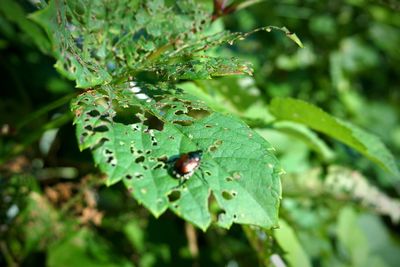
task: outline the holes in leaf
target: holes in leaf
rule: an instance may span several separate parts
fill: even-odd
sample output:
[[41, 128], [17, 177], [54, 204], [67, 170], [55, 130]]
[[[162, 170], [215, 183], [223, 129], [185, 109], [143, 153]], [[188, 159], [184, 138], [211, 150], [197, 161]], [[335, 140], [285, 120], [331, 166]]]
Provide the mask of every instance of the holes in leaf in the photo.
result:
[[140, 130], [140, 126], [138, 124], [135, 124], [131, 125], [132, 130], [135, 131], [139, 131]]
[[132, 175], [128, 174], [124, 177], [129, 180], [132, 179]]
[[233, 220], [236, 220], [238, 218], [237, 214], [233, 214]]
[[158, 143], [155, 137], [153, 136], [151, 136], [151, 141], [153, 146], [157, 146], [158, 144]]
[[204, 118], [210, 115], [210, 112], [204, 109], [194, 109], [190, 107], [189, 108], [188, 107], [189, 111], [188, 110], [187, 115], [193, 118], [198, 119]]
[[181, 192], [179, 190], [175, 190], [171, 192], [168, 196], [168, 198], [170, 202], [174, 202], [178, 200], [181, 196]]
[[142, 110], [136, 106], [130, 106], [127, 108], [122, 109], [118, 109], [116, 110], [116, 114], [113, 118], [113, 121], [117, 123], [121, 123], [125, 125], [129, 125], [142, 122], [142, 121], [138, 115], [142, 113]]
[[100, 115], [100, 120], [108, 122], [110, 122], [109, 118], [110, 114], [109, 113], [105, 113]]
[[109, 156], [107, 159], [107, 163], [111, 163], [114, 159], [114, 157], [113, 156]]
[[151, 115], [150, 113], [146, 113], [145, 116], [147, 118], [144, 122], [144, 125], [148, 126], [148, 129], [154, 129], [160, 131], [162, 131], [164, 126], [164, 122], [159, 119], [155, 116]]
[[207, 124], [203, 127], [208, 128], [212, 128], [213, 126], [209, 124]]
[[117, 161], [113, 156], [109, 156], [107, 159], [107, 163], [111, 165], [113, 167], [115, 167], [117, 162]]
[[177, 124], [183, 126], [189, 126], [193, 124], [193, 121], [189, 120], [176, 120], [172, 122], [175, 124]]
[[165, 164], [161, 162], [158, 163], [151, 168], [154, 170], [163, 168]]
[[181, 110], [178, 110], [174, 112], [174, 114], [180, 116], [178, 115], [182, 115], [185, 113]]
[[135, 163], [139, 163], [137, 164], [142, 163], [143, 163], [145, 159], [145, 157], [144, 156], [140, 156], [135, 159]]
[[139, 180], [143, 178], [144, 177], [143, 174], [139, 173], [135, 173], [135, 178]]
[[96, 117], [100, 116], [100, 112], [99, 111], [94, 109], [94, 110], [89, 111], [91, 112], [87, 112], [88, 115], [92, 117]]
[[233, 181], [233, 178], [229, 176], [230, 177], [226, 177], [225, 179], [228, 183], [229, 182]]
[[107, 149], [105, 149], [105, 155], [109, 155], [114, 153], [110, 150], [108, 149]]
[[229, 200], [233, 199], [234, 195], [235, 197], [237, 193], [235, 191], [235, 193], [224, 190], [221, 194], [222, 194], [222, 196], [225, 200]]
[[209, 171], [204, 171], [204, 174], [208, 175], [206, 176], [211, 176], [211, 172]]
[[168, 157], [165, 155], [160, 157], [159, 158], [158, 156], [157, 161], [163, 162], [164, 163], [168, 161]]
[[98, 126], [93, 129], [94, 132], [107, 132], [109, 130], [107, 126], [103, 125], [102, 126]]
[[218, 148], [219, 147], [213, 145], [211, 146], [210, 146], [208, 150], [210, 151], [208, 152], [215, 152]]

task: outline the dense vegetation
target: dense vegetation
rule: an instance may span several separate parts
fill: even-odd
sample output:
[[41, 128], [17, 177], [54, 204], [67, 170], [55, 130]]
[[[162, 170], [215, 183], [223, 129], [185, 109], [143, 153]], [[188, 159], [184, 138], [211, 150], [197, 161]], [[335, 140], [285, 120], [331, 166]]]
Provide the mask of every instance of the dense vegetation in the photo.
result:
[[[400, 261], [399, 227], [400, 213], [400, 173], [398, 168], [400, 151], [400, 6], [394, 1], [343, 0], [333, 1], [244, 1], [78, 0], [23, 1], [1, 0], [0, 5], [0, 66], [2, 77], [0, 111], [0, 266], [367, 266], [397, 266]], [[202, 151], [200, 166], [187, 181], [176, 177], [177, 163], [192, 151]]]

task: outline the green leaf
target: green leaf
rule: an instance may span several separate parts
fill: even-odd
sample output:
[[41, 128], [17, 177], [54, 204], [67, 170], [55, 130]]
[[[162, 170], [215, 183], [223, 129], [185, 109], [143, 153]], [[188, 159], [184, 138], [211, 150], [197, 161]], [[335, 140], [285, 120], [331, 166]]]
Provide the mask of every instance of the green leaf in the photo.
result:
[[296, 34], [289, 31], [286, 27], [282, 27], [281, 30], [282, 30], [286, 33], [287, 37], [296, 43], [299, 47], [304, 48], [304, 45], [303, 44]]
[[41, 28], [31, 21], [28, 20], [24, 11], [20, 5], [17, 2], [9, 0], [2, 0], [0, 7], [0, 13], [9, 20], [17, 24], [21, 30], [25, 33], [30, 37], [31, 37], [34, 42], [41, 51], [42, 52], [47, 54], [50, 49], [50, 44], [44, 33]]
[[301, 245], [296, 235], [294, 230], [290, 226], [290, 225], [283, 220], [279, 220], [279, 225], [280, 225], [279, 229], [274, 230], [274, 235], [280, 246], [281, 246], [285, 253], [284, 257], [288, 262], [290, 266], [294, 266], [311, 267], [312, 266], [308, 257]]
[[298, 138], [304, 142], [312, 149], [322, 156], [323, 160], [330, 160], [334, 158], [334, 154], [332, 150], [327, 146], [325, 142], [321, 139], [312, 131], [308, 128], [301, 124], [296, 123], [287, 121], [274, 122], [273, 127], [278, 130]]
[[95, 233], [86, 228], [83, 228], [76, 232], [72, 232], [68, 237], [61, 240], [55, 245], [51, 247], [48, 251], [46, 266], [54, 267], [69, 266], [102, 267], [125, 266], [133, 266], [128, 260], [123, 258], [119, 255], [115, 255], [112, 250], [105, 240], [96, 235]]
[[375, 253], [371, 248], [366, 235], [360, 226], [359, 217], [357, 213], [350, 207], [343, 208], [339, 214], [337, 229], [337, 233], [338, 239], [340, 243], [349, 253], [350, 258], [351, 266], [359, 267], [363, 266], [370, 267], [376, 266], [383, 267], [387, 266], [381, 257]]
[[79, 38], [84, 37], [75, 35], [76, 26], [66, 19], [66, 11], [68, 8], [63, 1], [50, 1], [47, 7], [32, 14], [30, 17], [45, 29], [53, 45], [53, 52], [57, 60], [55, 66], [58, 71], [69, 79], [76, 80], [77, 87], [86, 88], [101, 84], [110, 82], [111, 78], [106, 69], [100, 66], [93, 61], [89, 51], [80, 51], [79, 46]]
[[194, 1], [179, 1], [165, 5], [163, 1], [154, 0], [133, 2], [129, 0], [109, 1], [72, 0], [67, 2], [59, 1], [50, 1], [47, 7], [31, 15], [31, 18], [45, 29], [51, 39], [54, 54], [57, 59], [56, 68], [69, 79], [76, 80], [77, 87], [86, 88], [107, 84], [114, 80], [118, 81], [123, 80], [127, 77], [149, 72], [156, 75], [158, 79], [175, 80], [209, 79], [213, 77], [238, 74], [252, 74], [252, 70], [249, 64], [235, 58], [226, 58], [210, 57], [204, 53], [211, 48], [244, 39], [250, 34], [264, 30], [270, 31], [274, 29], [284, 32], [290, 38], [299, 43], [286, 28], [282, 28], [271, 26], [259, 28], [247, 33], [232, 33], [228, 31], [222, 31], [208, 35], [205, 30], [211, 23], [211, 14]]
[[[264, 139], [242, 122], [231, 116], [210, 112], [202, 102], [179, 91], [162, 84], [156, 86], [132, 82], [114, 88], [107, 86], [99, 90], [90, 90], [80, 95], [72, 104], [72, 110], [76, 115], [75, 122], [77, 129], [77, 136], [82, 149], [88, 148], [92, 149], [95, 162], [107, 176], [107, 184], [111, 185], [122, 180], [134, 197], [151, 211], [155, 216], [159, 216], [168, 208], [172, 209], [175, 213], [205, 230], [212, 221], [208, 207], [211, 194], [221, 209], [217, 222], [224, 227], [230, 227], [233, 222], [238, 223], [258, 225], [268, 229], [277, 225], [278, 209], [281, 193], [279, 175], [281, 171], [278, 161], [271, 152], [272, 148]], [[185, 153], [197, 150], [204, 150], [200, 169], [183, 185], [171, 175], [172, 168], [171, 159]]]
[[348, 122], [343, 121], [330, 115], [321, 109], [311, 104], [301, 100], [286, 98], [276, 98], [271, 101], [270, 109], [271, 113], [279, 120], [288, 120], [297, 122], [306, 125], [312, 129], [323, 133], [338, 140], [360, 152], [362, 154], [380, 166], [387, 171], [391, 172], [396, 180], [398, 180], [400, 175], [397, 165], [393, 156], [378, 137], [368, 133], [354, 125]]

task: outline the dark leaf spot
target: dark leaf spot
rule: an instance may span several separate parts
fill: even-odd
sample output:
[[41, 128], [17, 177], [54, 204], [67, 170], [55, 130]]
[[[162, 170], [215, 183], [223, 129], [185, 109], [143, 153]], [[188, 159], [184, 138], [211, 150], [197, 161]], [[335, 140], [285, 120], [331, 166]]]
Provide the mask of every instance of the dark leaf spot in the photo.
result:
[[145, 158], [144, 156], [141, 156], [135, 159], [135, 163], [140, 163], [144, 162]]
[[93, 131], [98, 132], [105, 132], [109, 130], [107, 126], [103, 125], [101, 126], [99, 126], [93, 129]]
[[100, 112], [94, 109], [94, 110], [89, 111], [91, 112], [87, 112], [88, 115], [92, 117], [96, 117], [100, 115]]
[[230, 200], [234, 197], [233, 196], [230, 192], [227, 191], [223, 191], [222, 193], [222, 197], [226, 200]]
[[161, 162], [157, 163], [155, 166], [154, 165], [152, 169], [157, 170], [155, 169], [159, 169], [163, 167], [164, 167], [165, 164]]
[[181, 192], [179, 190], [175, 190], [171, 192], [168, 196], [169, 201], [172, 202], [173, 202], [177, 200], [181, 197]]
[[185, 113], [181, 110], [178, 110], [173, 113], [176, 115], [181, 115]]
[[160, 131], [162, 131], [164, 126], [164, 122], [159, 119], [155, 116], [146, 114], [147, 116], [146, 115], [147, 120], [144, 123], [144, 125], [148, 126], [148, 129], [154, 129]]

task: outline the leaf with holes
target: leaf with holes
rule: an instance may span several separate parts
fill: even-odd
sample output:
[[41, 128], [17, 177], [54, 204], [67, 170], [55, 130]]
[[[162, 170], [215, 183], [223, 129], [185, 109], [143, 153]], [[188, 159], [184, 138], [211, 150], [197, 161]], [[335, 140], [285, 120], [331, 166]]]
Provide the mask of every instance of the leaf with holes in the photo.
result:
[[167, 3], [158, 0], [134, 1], [129, 0], [111, 1], [104, 0], [100, 1], [82, 0], [58, 1], [53, 0], [43, 9], [33, 13], [30, 17], [45, 29], [51, 41], [54, 55], [57, 59], [55, 66], [60, 73], [69, 78], [76, 81], [77, 87], [88, 88], [98, 85], [104, 85], [116, 80], [124, 80], [129, 76], [136, 76], [141, 73], [152, 73], [159, 79], [177, 80], [182, 79], [209, 79], [213, 77], [237, 74], [251, 74], [252, 70], [248, 63], [234, 58], [227, 58], [211, 57], [205, 53], [208, 49], [241, 40], [255, 32], [263, 30], [269, 31], [276, 29], [285, 33], [290, 37], [288, 29], [270, 26], [256, 29], [247, 33], [233, 33], [226, 31], [210, 34], [206, 30], [212, 21], [212, 15], [199, 4], [193, 1], [184, 0]]
[[[176, 89], [160, 84], [156, 86], [131, 82], [113, 88], [106, 86], [98, 90], [90, 90], [78, 96], [72, 104], [72, 109], [76, 116], [75, 121], [79, 141], [81, 149], [91, 148], [96, 163], [107, 176], [107, 185], [122, 181], [135, 198], [150, 210], [155, 216], [159, 216], [168, 208], [172, 209], [175, 213], [204, 230], [210, 225], [213, 217], [218, 217], [218, 224], [224, 227], [230, 227], [232, 223], [252, 224], [267, 228], [277, 226], [278, 210], [281, 194], [279, 175], [281, 171], [278, 161], [272, 153], [272, 147], [261, 137], [238, 119], [218, 113], [211, 113], [204, 103]], [[183, 183], [172, 175], [174, 161], [184, 153], [197, 150], [203, 151], [200, 167], [189, 180]], [[219, 216], [213, 216], [209, 210], [210, 201], [215, 201], [220, 208]]]

